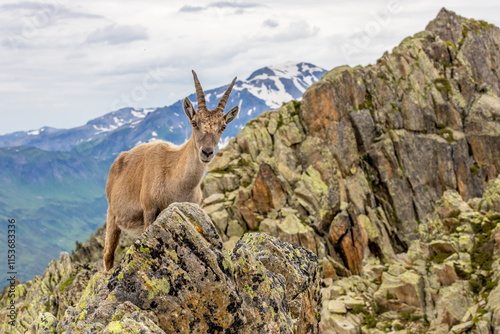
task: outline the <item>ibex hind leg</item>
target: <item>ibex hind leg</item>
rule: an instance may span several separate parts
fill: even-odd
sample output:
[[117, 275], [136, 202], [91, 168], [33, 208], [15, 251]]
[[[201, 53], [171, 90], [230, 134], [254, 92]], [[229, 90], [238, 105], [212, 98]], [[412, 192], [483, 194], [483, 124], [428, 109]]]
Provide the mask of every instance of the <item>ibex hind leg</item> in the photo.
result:
[[112, 215], [111, 216], [108, 210], [108, 216], [106, 224], [106, 233], [104, 253], [104, 263], [105, 271], [107, 272], [113, 267], [115, 251], [118, 245], [121, 231], [116, 222], [116, 217]]

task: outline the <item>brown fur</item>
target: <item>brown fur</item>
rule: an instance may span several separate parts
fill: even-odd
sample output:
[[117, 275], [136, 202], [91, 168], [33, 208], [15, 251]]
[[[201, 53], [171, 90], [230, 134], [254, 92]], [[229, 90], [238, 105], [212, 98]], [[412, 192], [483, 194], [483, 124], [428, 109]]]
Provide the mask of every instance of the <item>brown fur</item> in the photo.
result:
[[[106, 189], [108, 204], [104, 261], [106, 272], [112, 267], [114, 262], [114, 253], [118, 244], [121, 229], [129, 229], [146, 228], [154, 222], [160, 212], [174, 202], [190, 202], [200, 204], [202, 196], [200, 184], [207, 167], [214, 157], [214, 152], [226, 125], [235, 118], [238, 112], [238, 107], [233, 107], [225, 116], [219, 106], [214, 110], [201, 109], [195, 112], [191, 102], [186, 98], [183, 103], [186, 114], [193, 125], [192, 135], [188, 141], [180, 146], [161, 141], [140, 145], [126, 152], [121, 153], [110, 168]], [[226, 93], [228, 97], [235, 79]]]

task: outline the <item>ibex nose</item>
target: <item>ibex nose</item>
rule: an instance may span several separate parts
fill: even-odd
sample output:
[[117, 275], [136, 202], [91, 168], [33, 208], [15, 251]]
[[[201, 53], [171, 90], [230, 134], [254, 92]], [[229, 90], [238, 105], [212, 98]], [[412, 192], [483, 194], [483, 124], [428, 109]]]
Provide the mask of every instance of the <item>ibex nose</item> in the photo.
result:
[[206, 158], [210, 158], [213, 154], [213, 149], [209, 148], [204, 148], [202, 149], [202, 153]]

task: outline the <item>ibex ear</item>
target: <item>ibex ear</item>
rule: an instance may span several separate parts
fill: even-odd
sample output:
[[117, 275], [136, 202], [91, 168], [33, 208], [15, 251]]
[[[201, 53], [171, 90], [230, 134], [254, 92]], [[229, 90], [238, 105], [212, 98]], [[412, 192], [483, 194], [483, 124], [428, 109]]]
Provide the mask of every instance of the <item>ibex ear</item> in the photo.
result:
[[183, 108], [185, 112], [189, 119], [189, 120], [193, 120], [192, 119], [196, 113], [194, 108], [190, 100], [186, 97], [183, 102]]
[[230, 123], [238, 114], [239, 110], [239, 107], [237, 106], [235, 106], [228, 112], [224, 115], [224, 117], [226, 124]]

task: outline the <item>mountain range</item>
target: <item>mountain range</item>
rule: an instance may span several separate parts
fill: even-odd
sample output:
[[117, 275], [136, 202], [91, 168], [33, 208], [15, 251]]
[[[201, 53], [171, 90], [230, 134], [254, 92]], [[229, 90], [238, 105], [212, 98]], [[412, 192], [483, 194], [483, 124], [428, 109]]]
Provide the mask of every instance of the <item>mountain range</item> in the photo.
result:
[[[95, 229], [104, 224], [107, 206], [104, 190], [109, 167], [119, 153], [140, 144], [160, 139], [180, 144], [189, 138], [191, 131], [180, 100], [171, 105], [155, 108], [123, 108], [94, 119], [81, 126], [69, 129], [59, 129], [48, 127], [27, 131], [20, 131], [0, 136], [0, 220], [13, 218], [18, 221], [17, 244], [19, 255], [19, 278], [24, 281], [42, 272], [50, 260], [58, 256], [59, 252], [73, 250], [75, 240], [85, 240]], [[237, 80], [227, 106], [239, 105], [240, 109], [239, 115], [227, 128], [218, 147], [224, 147], [248, 121], [267, 110], [279, 108], [284, 101], [300, 100], [305, 90], [313, 83], [319, 80], [326, 70], [308, 63], [289, 64], [265, 67], [254, 72], [245, 80]], [[205, 90], [208, 108], [214, 108], [228, 86]], [[193, 92], [189, 97], [196, 107], [196, 96]]]

